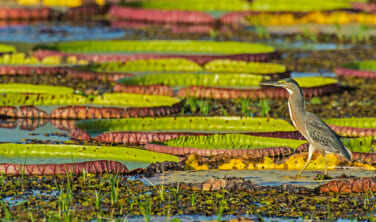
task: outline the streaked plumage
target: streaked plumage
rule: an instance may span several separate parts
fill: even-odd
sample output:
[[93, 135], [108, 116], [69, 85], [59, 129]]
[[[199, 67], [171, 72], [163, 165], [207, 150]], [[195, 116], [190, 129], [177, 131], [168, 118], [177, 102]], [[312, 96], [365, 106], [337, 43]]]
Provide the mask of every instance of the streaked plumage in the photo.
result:
[[300, 175], [309, 164], [311, 158], [314, 151], [317, 150], [325, 157], [325, 174], [327, 174], [327, 159], [325, 155], [327, 153], [337, 153], [343, 156], [349, 161], [351, 161], [352, 155], [350, 150], [346, 148], [339, 138], [335, 132], [318, 117], [314, 114], [306, 111], [305, 108], [303, 92], [297, 82], [291, 78], [287, 78], [279, 81], [264, 83], [261, 85], [270, 85], [284, 88], [288, 91], [289, 95], [288, 103], [290, 115], [293, 124], [299, 131], [307, 140], [310, 144], [308, 158], [307, 162], [300, 172], [298, 173], [296, 177], [299, 177]]

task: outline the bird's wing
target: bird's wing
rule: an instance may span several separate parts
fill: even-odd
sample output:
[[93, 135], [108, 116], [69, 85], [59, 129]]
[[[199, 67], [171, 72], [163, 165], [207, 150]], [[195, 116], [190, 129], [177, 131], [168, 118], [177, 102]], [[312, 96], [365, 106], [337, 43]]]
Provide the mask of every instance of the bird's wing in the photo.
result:
[[319, 118], [314, 114], [308, 112], [305, 120], [305, 126], [307, 130], [308, 134], [312, 140], [321, 145], [325, 148], [325, 151], [335, 153], [339, 153], [344, 156], [344, 157], [350, 161], [352, 156], [350, 151], [345, 147], [335, 132], [328, 126]]

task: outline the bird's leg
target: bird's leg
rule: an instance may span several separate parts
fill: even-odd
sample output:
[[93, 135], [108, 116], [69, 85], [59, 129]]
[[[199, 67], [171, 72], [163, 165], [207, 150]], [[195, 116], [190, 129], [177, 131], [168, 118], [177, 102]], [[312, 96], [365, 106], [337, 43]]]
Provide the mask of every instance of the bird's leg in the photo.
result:
[[303, 168], [299, 171], [295, 178], [298, 178], [301, 174], [306, 168], [309, 164], [311, 160], [313, 154], [315, 150], [315, 149], [310, 143], [309, 147], [308, 158], [306, 163]]
[[324, 153], [325, 163], [325, 168], [324, 175], [327, 175], [328, 171], [327, 169], [328, 167], [328, 160], [326, 155]]

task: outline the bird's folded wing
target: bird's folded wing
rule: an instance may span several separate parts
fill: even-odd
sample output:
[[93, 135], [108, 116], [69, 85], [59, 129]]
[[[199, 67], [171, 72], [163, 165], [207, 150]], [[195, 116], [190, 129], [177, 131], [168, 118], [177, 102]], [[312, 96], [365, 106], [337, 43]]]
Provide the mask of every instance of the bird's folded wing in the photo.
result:
[[309, 135], [313, 141], [323, 146], [327, 152], [340, 153], [345, 156], [346, 149], [335, 132], [320, 119], [315, 115], [311, 113], [309, 113], [309, 115], [305, 122], [305, 125]]

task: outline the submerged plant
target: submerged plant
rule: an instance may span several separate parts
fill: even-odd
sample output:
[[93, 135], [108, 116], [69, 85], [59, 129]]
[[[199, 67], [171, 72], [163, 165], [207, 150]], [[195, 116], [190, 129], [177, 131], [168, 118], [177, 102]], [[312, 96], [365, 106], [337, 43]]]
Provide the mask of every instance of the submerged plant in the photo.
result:
[[261, 99], [261, 100], [257, 105], [260, 109], [261, 107], [261, 116], [264, 117], [269, 116], [269, 112], [271, 108], [270, 108], [269, 104], [269, 100], [265, 99]]

